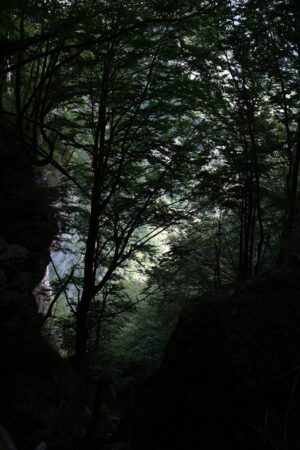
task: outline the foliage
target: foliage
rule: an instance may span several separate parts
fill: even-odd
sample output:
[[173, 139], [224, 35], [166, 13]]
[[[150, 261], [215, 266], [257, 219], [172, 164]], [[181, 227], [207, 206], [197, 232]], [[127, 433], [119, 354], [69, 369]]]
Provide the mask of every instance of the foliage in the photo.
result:
[[[87, 351], [103, 355], [110, 352], [142, 361], [147, 367], [157, 363], [157, 357], [181, 307], [186, 299], [228, 283], [250, 279], [271, 267], [279, 255], [299, 255], [299, 239], [297, 229], [299, 222], [299, 9], [293, 0], [184, 1], [168, 2], [168, 12], [161, 2], [116, 2], [92, 1], [87, 5], [79, 1], [27, 2], [14, 0], [8, 6], [0, 22], [1, 51], [0, 126], [5, 133], [5, 151], [11, 151], [13, 141], [31, 165], [40, 166], [51, 164], [66, 182], [67, 193], [60, 195], [62, 249], [67, 254], [76, 253], [76, 259], [70, 258], [68, 271], [55, 274], [54, 296], [67, 281], [69, 286], [63, 294], [67, 304], [58, 307], [61, 326], [59, 344], [69, 353], [75, 352], [78, 364], [83, 364]], [[146, 285], [134, 292], [136, 276], [126, 276], [131, 270], [144, 273], [139, 282]], [[169, 239], [164, 248], [153, 239], [169, 229]]]

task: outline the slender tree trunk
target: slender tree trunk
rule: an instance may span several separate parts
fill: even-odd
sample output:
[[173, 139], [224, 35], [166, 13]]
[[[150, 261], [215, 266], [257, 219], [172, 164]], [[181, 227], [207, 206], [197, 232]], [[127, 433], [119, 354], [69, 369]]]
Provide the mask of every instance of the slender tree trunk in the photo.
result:
[[100, 313], [98, 320], [96, 333], [95, 344], [95, 349], [96, 351], [99, 347], [100, 338], [101, 334], [103, 318], [105, 311], [106, 307], [106, 303], [108, 295], [107, 289], [104, 289], [103, 296], [103, 300]]
[[[16, 107], [17, 119], [16, 126], [17, 132], [19, 139], [20, 152], [25, 152], [24, 146], [23, 123], [21, 109], [21, 104], [22, 74], [22, 70], [21, 66], [22, 60], [22, 52], [18, 52], [17, 61], [19, 65], [16, 71], [15, 78], [15, 97]], [[24, 21], [23, 12], [21, 12], [20, 23], [20, 40], [22, 41], [24, 38]]]
[[97, 125], [94, 140], [94, 150], [93, 169], [94, 175], [90, 217], [88, 231], [84, 263], [84, 276], [82, 296], [77, 309], [77, 321], [75, 351], [75, 358], [76, 364], [80, 366], [84, 363], [86, 356], [89, 334], [87, 321], [90, 305], [95, 295], [97, 263], [97, 246], [99, 229], [100, 203], [101, 192], [103, 184], [104, 170], [105, 139], [106, 127], [106, 114], [109, 73], [109, 65], [107, 60], [104, 65], [102, 77]]
[[282, 236], [281, 248], [279, 254], [278, 265], [282, 266], [286, 265], [288, 266], [295, 263], [299, 264], [300, 260], [300, 206], [299, 179], [300, 153], [300, 120], [298, 123], [298, 139], [294, 155], [291, 171], [290, 189], [289, 189], [290, 199], [286, 221]]
[[250, 266], [251, 262], [249, 259], [249, 251], [251, 231], [251, 227], [253, 215], [253, 200], [252, 185], [252, 181], [250, 177], [250, 183], [248, 183], [248, 207], [247, 216], [245, 217], [245, 221], [244, 244], [244, 256], [243, 263], [242, 280], [244, 280], [248, 279], [249, 275], [249, 264]]
[[84, 279], [82, 296], [78, 305], [76, 316], [77, 320], [75, 350], [75, 360], [78, 365], [80, 365], [84, 362], [87, 349], [88, 337], [87, 319], [90, 305], [94, 296], [95, 282], [95, 251], [98, 234], [98, 221], [99, 219], [97, 210], [98, 196], [97, 189], [94, 189], [90, 216], [88, 236], [85, 255], [84, 266]]
[[243, 266], [243, 262], [244, 256], [243, 258], [244, 250], [244, 231], [245, 211], [245, 204], [243, 200], [242, 203], [240, 217], [240, 234], [239, 239], [240, 243], [239, 248], [239, 255], [238, 274], [238, 280], [240, 281], [242, 280]]
[[249, 255], [249, 270], [248, 275], [250, 279], [252, 275], [253, 264], [252, 262], [253, 260], [254, 241], [255, 229], [256, 210], [256, 208], [255, 207], [253, 211], [252, 221], [250, 227], [250, 236]]
[[[101, 407], [103, 399], [103, 395], [105, 386], [100, 376], [98, 380], [97, 387], [94, 400], [93, 408], [92, 412], [92, 416], [85, 435], [84, 440], [87, 444], [92, 442], [95, 436], [95, 433], [99, 422], [101, 417]], [[100, 446], [98, 441], [97, 444], [97, 448], [101, 449], [102, 447], [100, 443]]]
[[214, 287], [218, 289], [221, 285], [221, 273], [220, 262], [222, 246], [221, 233], [221, 218], [219, 218], [218, 229], [216, 236], [214, 237], [215, 243], [215, 257], [216, 261], [214, 275]]

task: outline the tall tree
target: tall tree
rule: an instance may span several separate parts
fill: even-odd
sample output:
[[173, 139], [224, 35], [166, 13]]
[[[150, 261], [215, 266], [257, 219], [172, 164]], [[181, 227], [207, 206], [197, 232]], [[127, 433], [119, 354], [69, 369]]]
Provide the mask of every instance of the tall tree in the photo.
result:
[[[295, 221], [295, 210], [299, 197], [297, 185], [299, 171], [297, 110], [299, 106], [298, 83], [298, 60], [295, 3], [278, 2], [228, 1], [204, 22], [199, 23], [195, 33], [181, 43], [185, 63], [193, 72], [193, 76], [198, 84], [198, 94], [195, 107], [199, 112], [199, 143], [209, 162], [199, 173], [199, 192], [204, 196], [202, 179], [211, 179], [211, 184], [206, 193], [211, 199], [211, 206], [228, 207], [238, 215], [240, 223], [240, 242], [238, 279], [243, 280], [257, 274], [262, 267], [263, 257], [270, 241], [269, 236], [278, 221], [280, 203], [276, 202], [276, 196], [284, 198], [284, 170], [287, 170], [286, 185], [288, 211], [286, 215], [285, 227], [291, 228], [288, 223]], [[273, 193], [279, 176], [283, 181], [278, 193]], [[287, 235], [296, 235], [290, 228]]]

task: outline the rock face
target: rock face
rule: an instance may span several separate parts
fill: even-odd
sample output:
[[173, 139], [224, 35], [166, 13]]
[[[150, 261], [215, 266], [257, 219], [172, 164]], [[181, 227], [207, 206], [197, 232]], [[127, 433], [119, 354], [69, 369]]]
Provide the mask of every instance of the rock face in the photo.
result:
[[9, 435], [6, 429], [1, 424], [0, 426], [0, 449], [11, 450], [16, 450], [16, 448]]
[[35, 286], [42, 280], [49, 262], [49, 248], [57, 230], [55, 215], [50, 206], [51, 200], [49, 191], [35, 183], [31, 167], [25, 159], [0, 139], [0, 226], [0, 422], [2, 429], [0, 440], [0, 450], [5, 448], [1, 442], [5, 439], [10, 442], [10, 449], [14, 445], [21, 450], [32, 450], [42, 442], [50, 448], [56, 449], [56, 443], [79, 440], [85, 430], [86, 421], [83, 416], [86, 404], [86, 383], [69, 361], [62, 360], [42, 337], [40, 333], [41, 318], [37, 311], [37, 304], [32, 292]]
[[170, 340], [159, 372], [139, 390], [124, 436], [130, 438], [130, 449], [137, 450], [256, 450], [260, 449], [299, 450], [300, 434], [300, 266], [289, 269], [284, 273], [274, 272], [257, 280], [251, 285], [225, 289], [195, 300], [186, 307]]
[[0, 281], [1, 303], [2, 308], [16, 303], [21, 295], [28, 292], [32, 286], [31, 273], [22, 270], [22, 267], [29, 256], [28, 250], [24, 247], [17, 245], [12, 245], [8, 243], [0, 237]]

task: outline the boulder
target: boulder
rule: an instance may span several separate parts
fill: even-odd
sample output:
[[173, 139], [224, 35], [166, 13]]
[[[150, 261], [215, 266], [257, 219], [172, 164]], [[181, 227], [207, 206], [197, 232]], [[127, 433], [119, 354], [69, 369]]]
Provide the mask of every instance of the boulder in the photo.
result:
[[232, 286], [196, 299], [186, 306], [165, 351], [165, 355], [159, 372], [144, 384], [137, 393], [130, 417], [123, 429], [123, 436], [129, 433], [131, 450], [252, 450], [263, 449], [294, 450], [299, 449], [300, 435], [300, 286], [299, 266], [285, 272], [273, 272], [248, 285]]
[[0, 425], [0, 449], [3, 450], [17, 450], [17, 449], [14, 443], [11, 439], [9, 434], [6, 428], [2, 425]]
[[19, 245], [11, 245], [7, 243], [2, 239], [0, 241], [0, 268], [5, 270], [6, 269], [15, 269], [23, 263], [28, 258], [29, 254], [28, 250], [26, 248]]

